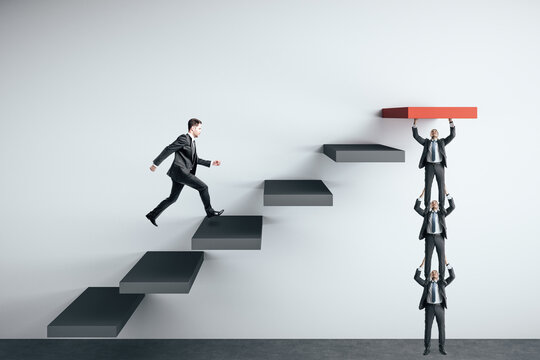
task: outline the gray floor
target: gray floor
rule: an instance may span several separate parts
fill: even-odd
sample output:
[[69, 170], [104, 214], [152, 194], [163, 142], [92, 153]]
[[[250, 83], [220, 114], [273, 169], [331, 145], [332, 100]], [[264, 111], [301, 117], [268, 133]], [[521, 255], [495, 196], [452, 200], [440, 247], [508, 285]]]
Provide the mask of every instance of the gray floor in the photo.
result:
[[120, 340], [116, 339], [106, 340], [89, 340], [41, 339], [39, 340], [0, 340], [0, 360], [47, 359], [53, 360], [72, 359], [82, 360], [109, 359], [190, 359], [219, 360], [292, 359], [296, 360], [313, 359], [330, 359], [334, 360], [349, 359], [397, 359], [401, 360], [439, 358], [472, 360], [477, 359], [502, 360], [536, 359], [540, 358], [540, 340], [447, 340], [448, 357], [438, 353], [436, 344], [432, 344], [432, 354], [422, 357], [422, 340]]

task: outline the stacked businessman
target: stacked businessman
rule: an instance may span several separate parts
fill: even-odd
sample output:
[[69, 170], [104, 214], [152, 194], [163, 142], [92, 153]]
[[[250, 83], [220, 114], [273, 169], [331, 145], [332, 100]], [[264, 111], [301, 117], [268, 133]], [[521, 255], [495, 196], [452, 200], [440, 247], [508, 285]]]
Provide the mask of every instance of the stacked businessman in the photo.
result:
[[[445, 247], [445, 241], [447, 233], [446, 217], [452, 213], [455, 208], [454, 200], [446, 190], [445, 181], [445, 169], [447, 165], [446, 147], [455, 137], [455, 127], [453, 121], [449, 118], [450, 130], [450, 135], [445, 138], [440, 138], [437, 129], [431, 129], [430, 138], [423, 138], [418, 135], [418, 130], [416, 126], [417, 119], [414, 119], [412, 131], [414, 139], [423, 147], [419, 168], [425, 168], [424, 189], [415, 203], [414, 209], [423, 219], [419, 236], [420, 240], [425, 239], [425, 257], [420, 266], [416, 271], [414, 277], [416, 282], [423, 287], [423, 291], [419, 307], [420, 310], [425, 309], [424, 355], [430, 354], [431, 332], [434, 317], [437, 322], [439, 333], [439, 352], [446, 356], [445, 343], [445, 310], [447, 306], [446, 288], [455, 278], [454, 270], [446, 260]], [[436, 178], [439, 191], [438, 200], [431, 200], [431, 189], [434, 177]], [[438, 256], [438, 270], [431, 270], [431, 259], [435, 248]], [[422, 267], [424, 267], [425, 280], [421, 278]], [[445, 278], [445, 268], [449, 270], [449, 276]], [[445, 200], [448, 200], [449, 206], [445, 209]], [[424, 209], [420, 206], [424, 196]]]

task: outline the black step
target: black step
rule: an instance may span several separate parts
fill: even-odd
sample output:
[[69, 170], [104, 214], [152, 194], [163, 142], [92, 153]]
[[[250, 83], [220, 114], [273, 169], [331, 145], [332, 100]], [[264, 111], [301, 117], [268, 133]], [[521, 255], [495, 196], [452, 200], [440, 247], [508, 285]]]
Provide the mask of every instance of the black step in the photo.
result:
[[257, 250], [261, 248], [263, 216], [216, 216], [218, 217], [205, 218], [202, 222], [192, 238], [192, 249], [197, 250]]
[[323, 148], [324, 153], [330, 158], [336, 162], [405, 162], [405, 151], [379, 144], [325, 144]]
[[120, 282], [120, 293], [142, 294], [159, 293], [189, 293], [204, 259], [204, 252], [200, 251], [180, 251], [176, 252], [156, 251], [150, 251], [145, 254]]
[[144, 294], [119, 294], [119, 287], [89, 287], [77, 298], [57, 317], [47, 326], [47, 337], [116, 337], [125, 325], [144, 297]]
[[265, 180], [264, 187], [264, 206], [332, 206], [333, 202], [333, 196], [331, 192], [321, 180]]

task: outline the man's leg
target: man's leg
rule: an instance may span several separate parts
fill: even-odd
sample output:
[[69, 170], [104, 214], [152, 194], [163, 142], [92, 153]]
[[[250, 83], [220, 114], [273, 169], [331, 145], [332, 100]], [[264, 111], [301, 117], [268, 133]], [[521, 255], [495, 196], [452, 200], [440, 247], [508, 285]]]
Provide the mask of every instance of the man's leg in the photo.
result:
[[443, 236], [439, 234], [435, 235], [434, 236], [434, 242], [436, 249], [438, 257], [438, 265], [439, 277], [444, 280], [445, 272], [445, 241]]
[[430, 348], [431, 337], [432, 325], [435, 313], [434, 310], [434, 305], [430, 304], [426, 304], [425, 311], [425, 326], [424, 341], [424, 345], [426, 349]]
[[431, 201], [431, 191], [433, 180], [433, 179], [435, 175], [434, 165], [433, 164], [428, 162], [425, 166], [425, 189], [424, 200], [426, 209], [429, 209], [429, 205]]
[[438, 327], [439, 335], [439, 348], [440, 350], [444, 350], [445, 342], [445, 310], [443, 306], [441, 305], [434, 305], [434, 310]]
[[146, 215], [154, 220], [158, 218], [163, 211], [177, 200], [181, 191], [184, 186], [183, 184], [176, 182], [172, 179], [172, 186], [170, 195], [159, 204], [155, 209]]
[[439, 192], [438, 196], [439, 206], [441, 209], [444, 208], [445, 200], [445, 170], [443, 165], [439, 163], [434, 166], [434, 170], [438, 186], [438, 192]]
[[201, 180], [193, 174], [189, 173], [181, 181], [186, 185], [198, 191], [200, 195], [204, 208], [207, 213], [214, 211], [211, 205], [210, 197], [207, 185]]
[[425, 278], [429, 280], [430, 279], [431, 265], [431, 261], [434, 248], [435, 244], [434, 239], [434, 235], [430, 234], [426, 234], [425, 241], [425, 262], [424, 266], [425, 274]]

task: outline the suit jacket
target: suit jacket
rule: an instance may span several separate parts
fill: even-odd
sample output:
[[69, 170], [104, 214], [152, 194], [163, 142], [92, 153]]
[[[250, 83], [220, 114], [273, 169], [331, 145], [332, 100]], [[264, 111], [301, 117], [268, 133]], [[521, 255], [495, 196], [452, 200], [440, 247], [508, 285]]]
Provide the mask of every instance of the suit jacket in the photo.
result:
[[[419, 215], [424, 217], [423, 223], [420, 231], [419, 238], [420, 240], [424, 239], [427, 233], [427, 227], [429, 223], [430, 209], [428, 208], [422, 209], [420, 200], [416, 199], [414, 209]], [[443, 208], [439, 209], [438, 220], [439, 218], [439, 224], [442, 232], [441, 234], [445, 239], [447, 236], [447, 231], [445, 219], [455, 208], [455, 203], [453, 199], [449, 199], [449, 207], [445, 209]]]
[[[427, 160], [428, 149], [431, 143], [431, 139], [423, 138], [418, 135], [418, 129], [415, 127], [413, 127], [413, 136], [420, 144], [424, 146], [424, 147], [419, 164], [419, 168], [425, 167]], [[446, 159], [445, 146], [450, 143], [455, 136], [456, 132], [455, 131], [455, 126], [450, 128], [450, 135], [445, 138], [438, 139], [439, 152], [441, 157], [441, 163], [445, 168], [447, 163]]]
[[[452, 267], [449, 271], [449, 276], [444, 280], [440, 279], [437, 283], [438, 284], [439, 294], [442, 301], [441, 305], [445, 308], [447, 308], [446, 286], [448, 286], [455, 278], [455, 273]], [[422, 279], [420, 275], [421, 271], [417, 269], [414, 278], [417, 283], [424, 288], [421, 299], [419, 305], [419, 309], [424, 309], [427, 303], [427, 297], [429, 288], [431, 281], [427, 279]]]
[[195, 175], [197, 166], [199, 164], [208, 167], [211, 165], [211, 161], [198, 158], [196, 151], [192, 146], [192, 139], [190, 135], [186, 134], [182, 134], [172, 143], [163, 150], [153, 162], [158, 167], [167, 157], [173, 153], [175, 153], [175, 159], [167, 173], [174, 181], [180, 181], [189, 173]]

